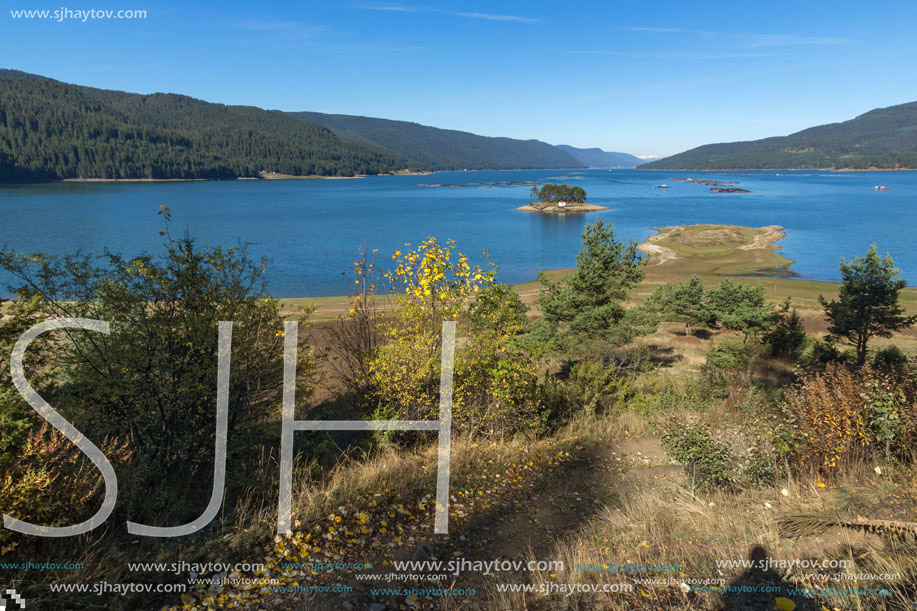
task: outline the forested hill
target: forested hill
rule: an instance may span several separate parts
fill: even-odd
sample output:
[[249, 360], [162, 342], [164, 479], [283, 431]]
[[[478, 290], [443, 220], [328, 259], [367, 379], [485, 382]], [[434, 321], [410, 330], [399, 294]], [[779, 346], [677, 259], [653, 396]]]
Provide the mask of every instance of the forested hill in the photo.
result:
[[323, 126], [281, 113], [252, 107], [217, 105], [177, 94], [142, 95], [77, 86], [17, 71], [0, 70], [0, 183], [42, 181], [70, 178], [197, 178], [220, 179], [257, 176], [261, 171], [295, 175], [345, 175], [382, 173], [404, 168], [407, 162], [403, 157], [337, 136]]
[[584, 165], [567, 153], [542, 141], [480, 136], [466, 132], [436, 128], [409, 122], [348, 115], [339, 115], [310, 112], [297, 112], [290, 115], [309, 121], [313, 121], [331, 129], [341, 137], [354, 142], [374, 145], [410, 160], [413, 165], [429, 166], [436, 170], [491, 169], [578, 168]]
[[567, 145], [556, 145], [556, 148], [560, 149], [568, 153], [584, 165], [588, 167], [601, 168], [633, 168], [643, 163], [643, 160], [637, 157], [626, 153], [605, 151], [599, 148], [577, 148]]
[[814, 127], [783, 137], [775, 137], [752, 141], [705, 145], [673, 156], [638, 166], [642, 169], [809, 169], [822, 168], [847, 169], [889, 169], [904, 168], [917, 169], [917, 101], [873, 110], [848, 121]]

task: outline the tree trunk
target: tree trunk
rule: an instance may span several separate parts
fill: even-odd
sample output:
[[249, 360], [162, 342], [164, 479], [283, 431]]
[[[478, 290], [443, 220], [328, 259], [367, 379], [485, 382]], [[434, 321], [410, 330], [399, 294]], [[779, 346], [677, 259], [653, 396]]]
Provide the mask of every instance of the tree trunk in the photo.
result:
[[857, 342], [857, 365], [862, 367], [865, 363], [866, 359], [868, 341], [866, 337], [860, 336]]

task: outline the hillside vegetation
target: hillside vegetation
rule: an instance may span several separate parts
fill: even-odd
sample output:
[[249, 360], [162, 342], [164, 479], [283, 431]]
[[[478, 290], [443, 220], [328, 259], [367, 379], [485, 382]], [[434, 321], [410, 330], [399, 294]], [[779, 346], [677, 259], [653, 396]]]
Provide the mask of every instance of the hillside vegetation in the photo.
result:
[[685, 152], [639, 166], [642, 169], [692, 169], [696, 170], [749, 169], [812, 169], [821, 168], [844, 169], [917, 169], [917, 101], [873, 110], [847, 121], [814, 127], [783, 137], [773, 137], [759, 140], [705, 145]]
[[633, 168], [643, 163], [643, 160], [637, 157], [626, 153], [605, 151], [599, 148], [578, 148], [567, 145], [556, 145], [557, 148], [568, 153], [584, 165], [588, 167], [603, 168]]
[[346, 115], [327, 114], [311, 112], [297, 112], [290, 115], [323, 125], [342, 138], [355, 142], [370, 144], [407, 159], [416, 167], [428, 167], [435, 170], [492, 169], [496, 170], [550, 168], [576, 168], [584, 166], [572, 156], [558, 148], [537, 140], [521, 140], [499, 137], [487, 137], [461, 131], [441, 129], [410, 122]]
[[175, 94], [142, 95], [77, 86], [21, 72], [0, 70], [0, 183], [82, 178], [127, 179], [222, 179], [257, 176], [263, 171], [294, 175], [347, 176], [387, 172], [404, 167], [404, 159], [373, 147], [341, 139], [322, 126], [256, 107], [218, 105]]

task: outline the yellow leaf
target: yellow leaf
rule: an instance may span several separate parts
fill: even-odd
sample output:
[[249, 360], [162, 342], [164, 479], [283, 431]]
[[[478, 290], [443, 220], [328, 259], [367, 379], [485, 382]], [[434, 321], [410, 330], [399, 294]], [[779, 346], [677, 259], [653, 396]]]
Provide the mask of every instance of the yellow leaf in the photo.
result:
[[775, 601], [777, 609], [781, 611], [793, 611], [796, 607], [796, 603], [789, 599], [784, 597], [777, 597]]

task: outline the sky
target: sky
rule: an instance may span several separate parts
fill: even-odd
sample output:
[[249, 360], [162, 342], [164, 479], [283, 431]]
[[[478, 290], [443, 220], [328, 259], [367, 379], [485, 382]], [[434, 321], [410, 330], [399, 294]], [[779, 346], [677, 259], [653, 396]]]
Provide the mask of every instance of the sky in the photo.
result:
[[[708, 143], [784, 135], [811, 126], [849, 119], [870, 109], [917, 100], [917, 2], [641, 2], [637, 1], [401, 2], [394, 0], [273, 1], [101, 0], [1, 0], [0, 23], [0, 67], [18, 69], [77, 84], [142, 93], [175, 92], [219, 103], [383, 117], [478, 133], [621, 151], [641, 156], [665, 156]], [[145, 19], [82, 18], [76, 10], [146, 11]], [[19, 10], [59, 10], [64, 19], [13, 17]]]

